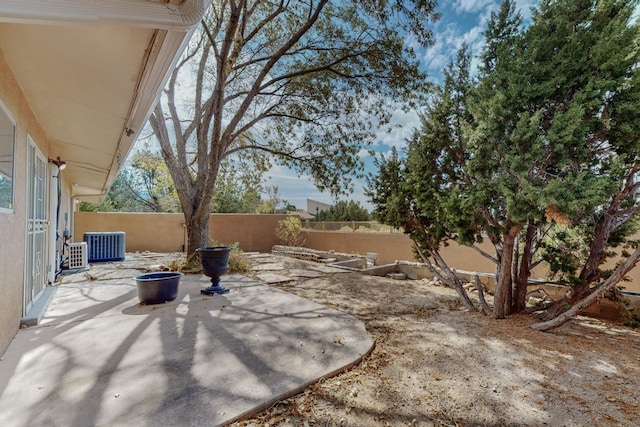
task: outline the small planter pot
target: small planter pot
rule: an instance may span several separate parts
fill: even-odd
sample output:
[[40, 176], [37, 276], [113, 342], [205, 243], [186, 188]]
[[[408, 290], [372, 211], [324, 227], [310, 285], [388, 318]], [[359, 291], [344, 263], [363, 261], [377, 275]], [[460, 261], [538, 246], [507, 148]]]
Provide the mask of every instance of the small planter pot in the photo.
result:
[[178, 272], [157, 272], [140, 275], [135, 277], [137, 285], [138, 295], [140, 302], [146, 305], [153, 304], [158, 304], [172, 301], [178, 296], [178, 287], [180, 279], [185, 274]]

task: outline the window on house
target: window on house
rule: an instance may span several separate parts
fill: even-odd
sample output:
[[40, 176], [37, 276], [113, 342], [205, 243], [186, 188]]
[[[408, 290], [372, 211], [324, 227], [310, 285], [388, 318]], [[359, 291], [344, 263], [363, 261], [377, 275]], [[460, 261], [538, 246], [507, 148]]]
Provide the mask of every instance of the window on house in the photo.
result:
[[14, 162], [15, 136], [15, 125], [0, 103], [0, 211], [13, 209], [13, 184]]

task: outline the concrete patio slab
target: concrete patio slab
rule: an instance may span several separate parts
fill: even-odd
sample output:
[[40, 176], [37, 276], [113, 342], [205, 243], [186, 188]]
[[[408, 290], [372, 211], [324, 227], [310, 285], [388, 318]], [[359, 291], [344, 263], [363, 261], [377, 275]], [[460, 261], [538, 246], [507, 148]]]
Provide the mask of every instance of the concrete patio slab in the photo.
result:
[[267, 263], [265, 264], [259, 264], [252, 267], [252, 270], [257, 271], [273, 271], [284, 270], [284, 267], [282, 263]]
[[205, 276], [184, 276], [177, 299], [169, 303], [145, 306], [138, 303], [136, 285], [132, 278], [101, 281], [86, 281], [58, 286], [52, 301], [40, 325], [20, 330], [0, 361], [0, 424], [5, 427], [22, 426], [205, 426], [220, 425], [269, 406], [275, 401], [296, 393], [309, 384], [338, 372], [358, 361], [371, 350], [373, 343], [361, 322], [348, 315], [240, 276], [223, 276], [223, 285], [231, 290], [228, 294], [208, 297], [200, 294], [200, 289], [210, 284]]
[[257, 274], [256, 277], [263, 282], [269, 284], [285, 283], [293, 280], [295, 280], [290, 277], [273, 273], [264, 273], [260, 274]]

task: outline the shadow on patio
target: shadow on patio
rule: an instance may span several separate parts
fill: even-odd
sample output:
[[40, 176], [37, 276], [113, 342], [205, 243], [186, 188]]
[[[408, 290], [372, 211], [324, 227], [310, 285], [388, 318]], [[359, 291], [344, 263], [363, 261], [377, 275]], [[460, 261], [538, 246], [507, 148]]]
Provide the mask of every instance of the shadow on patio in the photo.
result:
[[53, 300], [40, 325], [19, 331], [0, 362], [0, 409], [4, 426], [48, 425], [53, 426], [126, 425], [148, 426], [177, 425], [221, 425], [268, 406], [274, 401], [295, 393], [310, 383], [331, 375], [358, 361], [371, 350], [373, 342], [361, 322], [350, 316], [235, 274], [223, 277], [223, 283], [232, 290], [226, 295], [208, 297], [199, 293], [200, 288], [209, 285], [207, 276], [183, 276], [177, 300], [165, 304], [144, 306], [138, 304], [135, 282], [130, 278], [117, 278], [98, 281], [82, 281], [58, 286]]

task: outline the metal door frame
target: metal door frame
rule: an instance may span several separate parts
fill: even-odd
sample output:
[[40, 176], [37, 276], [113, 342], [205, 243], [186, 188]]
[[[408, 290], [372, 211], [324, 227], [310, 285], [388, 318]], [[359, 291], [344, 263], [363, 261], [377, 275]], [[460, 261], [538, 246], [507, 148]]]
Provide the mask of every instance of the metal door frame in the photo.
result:
[[47, 217], [48, 209], [47, 191], [49, 170], [47, 158], [41, 152], [31, 137], [28, 135], [27, 160], [27, 201], [26, 212], [27, 226], [25, 268], [25, 275], [23, 309], [25, 315], [44, 290], [48, 281], [46, 269], [47, 261], [48, 221]]

